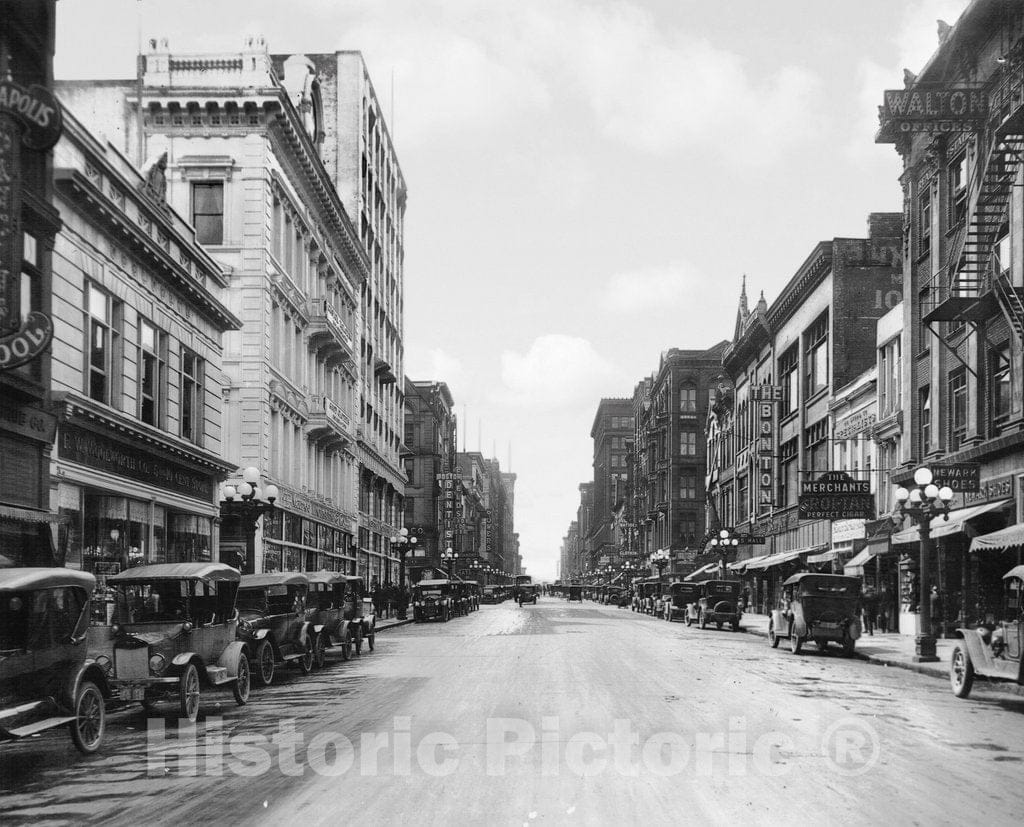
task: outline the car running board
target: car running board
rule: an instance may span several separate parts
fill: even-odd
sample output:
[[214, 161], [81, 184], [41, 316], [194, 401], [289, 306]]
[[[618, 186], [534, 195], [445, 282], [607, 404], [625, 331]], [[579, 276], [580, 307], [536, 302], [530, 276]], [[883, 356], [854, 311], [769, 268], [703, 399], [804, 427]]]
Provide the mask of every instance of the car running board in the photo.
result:
[[60, 716], [47, 718], [34, 723], [25, 725], [14, 729], [8, 730], [9, 734], [16, 737], [23, 737], [66, 724], [77, 720], [76, 716]]

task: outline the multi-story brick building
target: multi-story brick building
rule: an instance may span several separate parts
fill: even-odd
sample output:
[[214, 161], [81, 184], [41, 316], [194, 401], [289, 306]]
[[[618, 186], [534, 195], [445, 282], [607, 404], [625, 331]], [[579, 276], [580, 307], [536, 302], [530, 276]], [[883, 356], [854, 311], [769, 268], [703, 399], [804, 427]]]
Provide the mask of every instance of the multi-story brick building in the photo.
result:
[[630, 399], [607, 398], [600, 400], [590, 434], [593, 444], [593, 515], [590, 535], [586, 538], [591, 569], [619, 565], [619, 550], [615, 541], [614, 524], [614, 510], [627, 478], [627, 442], [632, 439], [633, 427], [632, 403]]
[[[1018, 5], [989, 0], [972, 0], [953, 28], [941, 30], [937, 50], [917, 75], [906, 71], [903, 88], [884, 92], [878, 141], [893, 144], [902, 158], [904, 280], [906, 288], [901, 322], [903, 435], [894, 482], [906, 483], [917, 466], [976, 462], [980, 472], [979, 490], [956, 495], [949, 521], [936, 531], [930, 582], [940, 588], [942, 611], [937, 625], [948, 630], [956, 620], [976, 620], [998, 603], [1000, 579], [1024, 544], [1024, 218], [1024, 10]], [[908, 554], [907, 575], [901, 585], [901, 612], [908, 632], [921, 589], [916, 578], [918, 539], [916, 527], [894, 534], [894, 545]]]
[[249, 38], [238, 54], [172, 55], [166, 41], [149, 43], [139, 86], [134, 82], [62, 83], [60, 93], [120, 142], [122, 150], [167, 167], [167, 201], [195, 224], [198, 238], [229, 275], [228, 304], [244, 322], [243, 330], [224, 337], [225, 453], [239, 468], [253, 466], [280, 489], [277, 507], [252, 541], [229, 503], [224, 506], [221, 551], [226, 560], [242, 552], [245, 570], [339, 569], [385, 580], [395, 574], [384, 537], [396, 532], [402, 508], [400, 490], [359, 487], [358, 429], [363, 382], [357, 341], [365, 283], [374, 275], [369, 256], [322, 162], [324, 121], [318, 89], [297, 81], [308, 61], [286, 61], [283, 83], [261, 39]]
[[448, 386], [444, 382], [416, 381], [405, 378], [405, 445], [408, 451], [405, 461], [406, 476], [404, 525], [416, 541], [409, 555], [410, 565], [441, 567], [441, 553], [455, 541], [456, 532], [461, 531], [464, 510], [462, 484], [456, 461], [456, 418], [453, 412], [453, 400]]
[[728, 343], [724, 341], [706, 350], [669, 350], [661, 356], [658, 369], [649, 379], [640, 383], [634, 393], [634, 475], [632, 495], [637, 548], [641, 561], [660, 549], [670, 554], [669, 574], [677, 575], [691, 572], [705, 526], [705, 474], [707, 442], [704, 431], [706, 402], [716, 390], [723, 376], [722, 355]]
[[715, 421], [710, 450], [714, 459], [708, 468], [710, 490], [709, 517], [721, 527], [764, 539], [764, 545], [739, 545], [732, 568], [750, 574], [755, 599], [766, 605], [780, 578], [815, 554], [824, 554], [833, 545], [829, 520], [802, 520], [797, 510], [801, 483], [832, 469], [833, 416], [830, 406], [839, 391], [876, 363], [876, 322], [900, 296], [900, 215], [886, 213], [869, 215], [867, 239], [838, 238], [818, 243], [770, 308], [761, 301], [752, 313], [743, 294], [735, 335], [722, 360], [733, 386], [721, 390], [712, 404], [710, 418]]
[[56, 330], [52, 351], [52, 397], [60, 420], [51, 469], [51, 508], [60, 515], [59, 554], [65, 565], [104, 575], [143, 563], [217, 560], [220, 482], [238, 466], [221, 458], [226, 436], [222, 419], [225, 370], [221, 337], [243, 324], [226, 306], [230, 276], [196, 240], [196, 231], [164, 199], [164, 173], [157, 167], [145, 179], [117, 149], [95, 137], [66, 109], [64, 134], [54, 153], [56, 203], [63, 221], [53, 252], [53, 312]]

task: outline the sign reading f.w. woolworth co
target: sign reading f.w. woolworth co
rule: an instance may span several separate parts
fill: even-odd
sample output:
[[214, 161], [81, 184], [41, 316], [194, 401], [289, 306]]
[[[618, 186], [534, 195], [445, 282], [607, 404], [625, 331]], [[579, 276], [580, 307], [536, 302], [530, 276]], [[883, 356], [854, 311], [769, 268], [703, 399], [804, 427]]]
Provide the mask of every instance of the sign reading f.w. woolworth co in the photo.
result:
[[53, 334], [52, 321], [43, 313], [34, 310], [22, 320], [21, 291], [21, 265], [22, 259], [20, 153], [22, 143], [31, 150], [46, 151], [58, 141], [62, 128], [62, 119], [60, 106], [53, 94], [37, 84], [26, 89], [10, 79], [0, 80], [0, 370], [15, 368], [34, 359], [48, 346]]

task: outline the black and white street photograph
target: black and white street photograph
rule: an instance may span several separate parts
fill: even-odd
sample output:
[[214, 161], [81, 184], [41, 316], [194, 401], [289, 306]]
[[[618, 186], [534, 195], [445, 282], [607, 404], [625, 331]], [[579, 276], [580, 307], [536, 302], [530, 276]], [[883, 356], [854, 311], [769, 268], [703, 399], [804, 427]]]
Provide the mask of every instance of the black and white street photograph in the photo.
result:
[[1024, 802], [1024, 0], [0, 0], [0, 823], [7, 825], [469, 825], [1018, 825]]

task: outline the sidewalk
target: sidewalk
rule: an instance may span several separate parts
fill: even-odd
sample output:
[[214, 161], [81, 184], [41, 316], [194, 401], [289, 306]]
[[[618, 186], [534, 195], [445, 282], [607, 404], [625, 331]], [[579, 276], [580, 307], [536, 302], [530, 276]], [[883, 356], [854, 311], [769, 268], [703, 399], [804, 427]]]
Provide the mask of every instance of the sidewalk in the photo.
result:
[[[857, 641], [855, 654], [857, 658], [886, 666], [904, 669], [948, 681], [951, 656], [956, 641], [951, 639], [937, 639], [935, 651], [940, 661], [931, 663], [917, 663], [913, 661], [915, 645], [914, 637], [897, 633], [876, 633], [872, 635], [865, 634]], [[755, 635], [768, 638], [769, 616], [760, 614], [744, 613], [741, 622], [741, 629]], [[1024, 687], [1011, 682], [978, 680], [975, 684], [975, 689], [999, 691], [1024, 697]], [[779, 644], [780, 649], [788, 647], [788, 640], [784, 639]]]
[[413, 622], [410, 611], [409, 618], [405, 620], [399, 620], [392, 616], [385, 620], [377, 619], [375, 627], [377, 631], [381, 631], [392, 628], [407, 625]]

